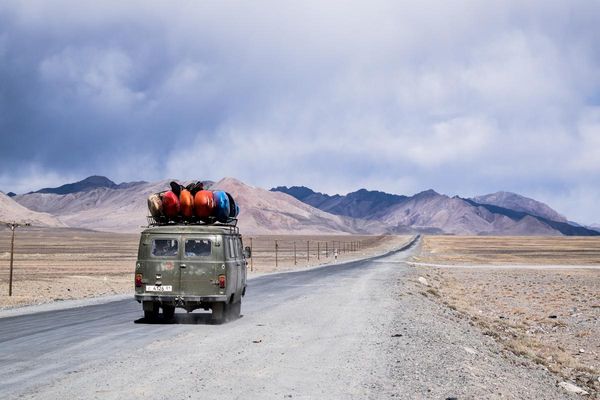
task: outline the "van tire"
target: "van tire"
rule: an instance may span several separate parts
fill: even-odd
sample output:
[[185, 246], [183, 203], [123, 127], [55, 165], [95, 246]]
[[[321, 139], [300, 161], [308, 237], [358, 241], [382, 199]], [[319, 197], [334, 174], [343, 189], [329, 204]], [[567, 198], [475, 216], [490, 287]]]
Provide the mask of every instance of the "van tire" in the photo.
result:
[[234, 320], [240, 318], [241, 310], [241, 300], [237, 300], [239, 301], [233, 303], [228, 306], [229, 310], [228, 320]]
[[228, 312], [228, 308], [229, 308], [227, 304], [223, 302], [216, 302], [211, 305], [212, 312], [211, 316], [211, 320], [216, 323], [223, 323], [226, 319]]
[[163, 305], [163, 318], [166, 320], [170, 320], [174, 318], [175, 308], [174, 306], [168, 305]]
[[148, 322], [153, 322], [158, 318], [159, 308], [157, 304], [155, 303], [154, 302], [150, 309], [145, 309], [144, 312], [144, 319]]

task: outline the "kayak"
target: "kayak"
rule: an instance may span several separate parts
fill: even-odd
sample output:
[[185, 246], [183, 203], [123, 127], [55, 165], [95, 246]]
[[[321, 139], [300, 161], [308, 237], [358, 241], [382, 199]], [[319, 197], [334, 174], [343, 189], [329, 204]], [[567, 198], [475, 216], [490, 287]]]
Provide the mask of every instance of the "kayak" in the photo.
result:
[[215, 205], [212, 191], [204, 190], [199, 190], [194, 197], [194, 210], [196, 217], [202, 218], [206, 218], [212, 216], [214, 211]]
[[236, 203], [232, 195], [231, 194], [226, 192], [229, 202], [229, 218], [236, 218], [239, 213], [239, 208]]
[[156, 193], [151, 195], [148, 198], [148, 208], [152, 217], [157, 218], [161, 217], [162, 215], [162, 202], [160, 194]]
[[228, 194], [222, 191], [214, 191], [213, 196], [215, 204], [215, 210], [214, 215], [219, 222], [225, 222], [229, 219], [230, 211], [230, 205], [229, 198]]
[[168, 191], [164, 193], [162, 200], [162, 205], [163, 213], [167, 218], [174, 219], [179, 216], [180, 208], [180, 203], [179, 199], [176, 194], [172, 191]]
[[194, 199], [192, 195], [189, 190], [185, 189], [181, 189], [180, 195], [179, 197], [181, 210], [180, 208], [181, 215], [185, 218], [189, 218], [193, 217], [194, 213]]

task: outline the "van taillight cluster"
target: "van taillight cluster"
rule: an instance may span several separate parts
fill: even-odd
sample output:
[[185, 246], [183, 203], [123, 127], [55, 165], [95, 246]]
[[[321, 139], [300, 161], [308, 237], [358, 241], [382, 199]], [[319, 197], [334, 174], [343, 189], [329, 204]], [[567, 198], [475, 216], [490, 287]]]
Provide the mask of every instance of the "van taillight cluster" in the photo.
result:
[[220, 289], [221, 288], [225, 288], [226, 286], [226, 276], [224, 275], [219, 275], [218, 280]]
[[136, 274], [135, 277], [135, 287], [140, 287], [142, 286], [142, 282], [143, 276], [142, 274]]

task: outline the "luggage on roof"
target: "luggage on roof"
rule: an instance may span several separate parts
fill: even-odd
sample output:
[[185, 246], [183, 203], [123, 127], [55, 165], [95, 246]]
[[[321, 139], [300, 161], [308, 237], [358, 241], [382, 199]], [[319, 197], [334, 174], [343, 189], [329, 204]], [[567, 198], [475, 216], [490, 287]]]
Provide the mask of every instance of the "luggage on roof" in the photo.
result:
[[211, 224], [215, 223], [228, 224], [236, 224], [239, 213], [239, 207], [234, 198], [231, 194], [220, 190], [213, 191], [205, 190], [202, 182], [194, 182], [184, 186], [173, 180], [169, 185], [171, 190], [151, 194], [148, 198], [148, 207], [150, 215], [148, 218], [150, 225], [180, 224]]

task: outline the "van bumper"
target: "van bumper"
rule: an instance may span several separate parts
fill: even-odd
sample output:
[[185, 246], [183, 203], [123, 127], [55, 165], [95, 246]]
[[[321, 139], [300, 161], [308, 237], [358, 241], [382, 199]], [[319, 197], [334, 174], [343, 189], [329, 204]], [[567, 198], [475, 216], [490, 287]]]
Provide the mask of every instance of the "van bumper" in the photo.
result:
[[176, 295], [152, 294], [135, 294], [135, 298], [138, 302], [142, 302], [147, 301], [171, 304], [186, 303], [204, 303], [223, 302], [227, 302], [227, 295], [218, 295], [196, 296], [188, 295], [180, 296]]

